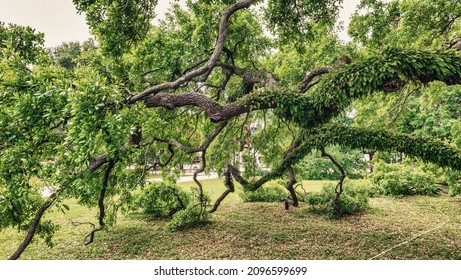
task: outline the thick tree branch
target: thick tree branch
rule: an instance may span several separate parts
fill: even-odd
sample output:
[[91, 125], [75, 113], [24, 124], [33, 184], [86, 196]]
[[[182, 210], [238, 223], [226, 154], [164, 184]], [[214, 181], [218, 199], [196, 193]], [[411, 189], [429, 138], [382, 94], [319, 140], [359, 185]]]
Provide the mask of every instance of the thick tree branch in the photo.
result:
[[241, 9], [248, 8], [252, 4], [253, 0], [244, 0], [236, 3], [226, 10], [224, 12], [222, 16], [220, 21], [218, 33], [218, 37], [216, 41], [215, 48], [213, 53], [205, 65], [184, 75], [180, 77], [174, 81], [160, 84], [149, 88], [133, 96], [129, 99], [128, 104], [132, 104], [137, 102], [141, 100], [150, 95], [156, 94], [162, 91], [170, 89], [176, 89], [183, 84], [189, 81], [210, 71], [215, 65], [218, 60], [221, 53], [222, 52], [227, 35], [227, 25], [232, 14]]
[[101, 189], [99, 194], [98, 203], [99, 212], [98, 219], [99, 226], [98, 227], [94, 227], [92, 231], [84, 238], [84, 244], [87, 245], [91, 244], [94, 240], [95, 233], [104, 229], [105, 225], [104, 219], [105, 217], [105, 208], [104, 201], [106, 192], [108, 187], [109, 177], [111, 172], [115, 165], [115, 161], [114, 160], [110, 160], [106, 169], [104, 172], [103, 181]]
[[335, 144], [347, 147], [365, 150], [369, 149], [379, 151], [394, 151], [403, 152], [410, 156], [417, 157], [425, 161], [434, 163], [442, 167], [449, 167], [457, 170], [461, 170], [461, 150], [434, 138], [428, 138], [405, 134], [394, 133], [387, 131], [348, 127], [340, 125], [328, 125], [321, 128], [308, 131], [304, 131], [305, 135], [301, 135], [297, 141], [301, 141], [299, 145], [287, 152], [283, 160], [267, 174], [263, 176], [255, 182], [251, 183], [244, 179], [236, 168], [231, 165], [231, 173], [234, 179], [242, 185], [245, 189], [254, 191], [267, 182], [274, 179], [279, 178], [293, 165], [300, 161], [314, 149], [319, 149], [322, 147]]
[[285, 209], [288, 210], [290, 205], [295, 206], [293, 207], [298, 207], [299, 203], [298, 199], [294, 186], [297, 182], [293, 168], [290, 165], [287, 169], [288, 173], [288, 179], [286, 188], [290, 193], [292, 199], [290, 199], [288, 195], [285, 199]]
[[[148, 108], [161, 107], [172, 109], [187, 106], [195, 106], [201, 108], [206, 114], [212, 122], [219, 122], [250, 112], [250, 106], [240, 103], [241, 100], [222, 106], [206, 95], [196, 92], [192, 92], [181, 94], [159, 93], [146, 99], [145, 103]], [[263, 104], [257, 109], [263, 109], [274, 108], [276, 104], [274, 103], [270, 103], [268, 104]]]
[[9, 258], [9, 260], [17, 260], [21, 255], [30, 243], [32, 240], [36, 232], [37, 228], [39, 225], [41, 219], [46, 210], [52, 205], [56, 198], [56, 194], [52, 193], [51, 195], [44, 204], [40, 207], [35, 216], [32, 222], [29, 227], [27, 234], [23, 241], [18, 248]]
[[[180, 94], [160, 93], [146, 99], [145, 103], [147, 107], [163, 107], [169, 109], [187, 106], [195, 106], [201, 108], [213, 122], [219, 122], [252, 111], [280, 107], [284, 107], [279, 112], [280, 116], [287, 118], [301, 126], [306, 128], [318, 126], [327, 122], [333, 117], [350, 105], [352, 101], [360, 97], [365, 96], [379, 90], [390, 92], [398, 91], [410, 80], [426, 83], [437, 80], [443, 81], [449, 85], [461, 84], [461, 57], [451, 53], [440, 53], [417, 51], [416, 52], [393, 49], [381, 55], [348, 65], [344, 65], [336, 70], [330, 72], [326, 78], [322, 79], [322, 86], [317, 88], [309, 95], [294, 91], [290, 92], [279, 89], [261, 89], [245, 96], [234, 102], [224, 105], [219, 104], [206, 95], [195, 92]], [[376, 65], [375, 72], [382, 72], [379, 79], [370, 79], [368, 72], [369, 65]], [[445, 71], [435, 71], [426, 65], [440, 65]], [[407, 81], [400, 80], [399, 76], [405, 76]], [[389, 65], [394, 65], [391, 69]]]
[[314, 85], [318, 83], [321, 80], [317, 80], [313, 82], [314, 78], [315, 78], [321, 75], [329, 73], [332, 67], [330, 66], [325, 66], [327, 67], [322, 67], [312, 71], [308, 73], [298, 87], [301, 92], [305, 92]]

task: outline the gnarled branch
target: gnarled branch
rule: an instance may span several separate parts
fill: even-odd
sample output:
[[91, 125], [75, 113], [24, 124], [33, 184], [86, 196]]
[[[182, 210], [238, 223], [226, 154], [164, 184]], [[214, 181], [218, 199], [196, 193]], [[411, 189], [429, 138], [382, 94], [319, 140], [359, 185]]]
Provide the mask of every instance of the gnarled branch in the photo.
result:
[[341, 215], [341, 209], [339, 205], [339, 200], [340, 196], [343, 192], [343, 182], [347, 175], [342, 165], [331, 155], [325, 151], [324, 147], [321, 148], [321, 153], [322, 157], [328, 157], [331, 162], [340, 170], [341, 175], [339, 179], [339, 181], [335, 189], [335, 196], [333, 200], [333, 208], [334, 214], [338, 216]]
[[252, 4], [253, 0], [244, 0], [236, 3], [224, 11], [220, 21], [218, 33], [218, 37], [215, 44], [215, 48], [213, 53], [207, 62], [203, 66], [184, 75], [175, 80], [175, 81], [163, 83], [149, 88], [133, 96], [128, 100], [128, 104], [132, 104], [137, 102], [141, 100], [150, 95], [156, 94], [162, 91], [170, 89], [175, 89], [187, 82], [210, 71], [215, 65], [218, 60], [221, 53], [222, 52], [227, 35], [227, 25], [232, 14], [241, 9], [248, 8]]
[[56, 194], [52, 193], [45, 203], [39, 208], [32, 222], [29, 227], [27, 234], [23, 241], [18, 248], [9, 258], [9, 260], [17, 260], [21, 255], [30, 243], [32, 240], [36, 232], [38, 226], [43, 215], [48, 208], [52, 205], [56, 198]]
[[104, 229], [105, 225], [104, 219], [105, 217], [105, 207], [104, 202], [105, 196], [108, 186], [109, 177], [111, 172], [115, 165], [115, 161], [114, 160], [110, 160], [106, 169], [104, 172], [103, 181], [101, 189], [99, 193], [98, 204], [99, 211], [98, 220], [99, 225], [98, 227], [94, 227], [90, 233], [84, 238], [84, 245], [88, 245], [92, 243], [94, 240], [95, 233]]
[[234, 192], [235, 190], [234, 184], [232, 178], [231, 171], [232, 173], [232, 167], [233, 166], [229, 165], [225, 173], [224, 171], [224, 181], [225, 185], [227, 188], [215, 202], [212, 208], [212, 209], [209, 210], [209, 213], [211, 213], [215, 212], [218, 208], [220, 204], [229, 194]]
[[301, 92], [305, 92], [306, 91], [314, 85], [318, 83], [320, 80], [313, 81], [314, 79], [315, 78], [321, 75], [329, 73], [332, 67], [330, 66], [325, 66], [327, 67], [322, 67], [312, 71], [308, 73], [298, 87]]
[[191, 154], [199, 152], [205, 151], [213, 141], [225, 127], [227, 124], [227, 122], [221, 122], [215, 129], [200, 146], [196, 147], [187, 147], [176, 140], [160, 138], [161, 137], [154, 137], [155, 142], [156, 141], [163, 142], [176, 147], [188, 154]]

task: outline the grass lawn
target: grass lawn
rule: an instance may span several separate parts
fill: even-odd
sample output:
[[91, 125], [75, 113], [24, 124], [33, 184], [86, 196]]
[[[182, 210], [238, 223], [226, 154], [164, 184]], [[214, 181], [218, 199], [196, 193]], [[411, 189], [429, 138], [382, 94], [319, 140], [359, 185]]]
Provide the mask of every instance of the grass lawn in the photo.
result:
[[[95, 242], [88, 246], [83, 246], [83, 238], [91, 229], [84, 225], [76, 227], [71, 225], [71, 221], [96, 221], [97, 210], [79, 206], [73, 201], [69, 201], [70, 211], [65, 214], [57, 211], [48, 213], [47, 217], [59, 223], [61, 227], [54, 239], [55, 246], [51, 249], [46, 247], [41, 239], [37, 238], [26, 250], [20, 259], [368, 259], [376, 256], [376, 259], [461, 259], [461, 197], [450, 197], [443, 195], [428, 197], [419, 196], [397, 199], [385, 197], [371, 198], [369, 209], [360, 215], [337, 220], [332, 220], [307, 212], [305, 205], [285, 211], [281, 203], [243, 203], [238, 195], [238, 190], [225, 200], [218, 211], [211, 216], [211, 221], [203, 226], [182, 231], [170, 232], [165, 229], [166, 220], [153, 220], [141, 219], [132, 215], [120, 215], [116, 225], [103, 232], [97, 232]], [[17, 247], [25, 234], [9, 229], [0, 233], [0, 259], [6, 259]], [[220, 195], [224, 188], [221, 179], [203, 180], [205, 192], [213, 199]], [[304, 181], [303, 186], [306, 191], [318, 191], [325, 182], [319, 181]], [[181, 184], [183, 188], [187, 189], [194, 185], [193, 181]]]

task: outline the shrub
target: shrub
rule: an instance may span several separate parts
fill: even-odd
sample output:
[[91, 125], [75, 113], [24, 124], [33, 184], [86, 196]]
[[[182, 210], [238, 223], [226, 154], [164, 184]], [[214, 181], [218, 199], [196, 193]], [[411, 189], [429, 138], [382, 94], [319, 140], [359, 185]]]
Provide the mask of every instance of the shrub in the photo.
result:
[[167, 228], [172, 231], [188, 228], [202, 223], [208, 220], [209, 216], [208, 212], [205, 211], [205, 209], [200, 207], [200, 203], [196, 204], [190, 204], [187, 208], [180, 211], [174, 214], [172, 219], [167, 223]]
[[186, 208], [181, 210], [174, 214], [171, 220], [167, 224], [167, 228], [172, 231], [188, 228], [197, 225], [201, 224], [205, 222], [209, 219], [209, 214], [206, 210], [206, 207], [211, 200], [209, 196], [203, 193], [202, 201], [200, 201], [200, 193], [198, 188], [191, 188], [191, 196], [190, 202]]
[[448, 170], [445, 175], [445, 179], [449, 188], [449, 194], [450, 196], [454, 196], [461, 195], [461, 175], [459, 171], [452, 170]]
[[[351, 215], [362, 211], [368, 207], [368, 193], [363, 187], [356, 187], [347, 182], [344, 186], [344, 191], [341, 195], [338, 202], [340, 215]], [[335, 190], [335, 185], [331, 184], [327, 184], [319, 193], [312, 193], [307, 196], [307, 202], [309, 206], [308, 210], [312, 212], [325, 215], [330, 218], [336, 217], [336, 213], [334, 212], [333, 201], [336, 195]]]
[[435, 178], [434, 176], [423, 171], [417, 167], [413, 167], [402, 164], [389, 164], [382, 162], [378, 162], [375, 166], [374, 171], [370, 177], [372, 181], [378, 188], [379, 193], [385, 195], [397, 196], [416, 195], [429, 195], [436, 194], [438, 190], [435, 184]]
[[140, 194], [135, 196], [133, 206], [132, 204], [131, 210], [137, 210], [141, 209], [144, 213], [153, 215], [156, 217], [170, 217], [177, 212], [186, 208], [190, 202], [190, 198], [188, 194], [181, 190], [174, 184], [166, 182], [153, 182], [152, 184], [144, 188]]

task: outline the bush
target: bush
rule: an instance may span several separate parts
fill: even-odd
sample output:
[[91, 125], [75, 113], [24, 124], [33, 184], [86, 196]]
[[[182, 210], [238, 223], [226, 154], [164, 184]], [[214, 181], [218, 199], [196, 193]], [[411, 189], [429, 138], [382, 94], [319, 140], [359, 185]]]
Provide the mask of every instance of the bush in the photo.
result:
[[279, 202], [284, 200], [284, 199], [287, 195], [287, 190], [279, 186], [269, 186], [265, 187], [261, 187], [255, 191], [244, 190], [240, 195], [244, 202]]
[[461, 195], [461, 175], [459, 171], [451, 170], [450, 170], [446, 172], [445, 177], [445, 181], [446, 181], [449, 188], [449, 194], [450, 196], [454, 196]]
[[150, 214], [156, 217], [171, 217], [177, 212], [186, 209], [190, 201], [190, 198], [188, 194], [181, 190], [174, 184], [166, 182], [153, 182], [152, 184], [144, 188], [140, 194], [135, 196], [133, 205], [130, 210], [142, 210], [145, 214]]
[[356, 179], [352, 180], [349, 180], [345, 181], [346, 187], [346, 188], [351, 189], [351, 191], [360, 193], [368, 197], [374, 197], [379, 194], [379, 190], [370, 180], [364, 179]]
[[204, 208], [202, 209], [199, 204], [190, 204], [187, 208], [180, 211], [174, 214], [173, 218], [167, 223], [167, 228], [172, 231], [188, 228], [202, 223], [208, 220], [209, 216], [208, 212], [206, 212]]
[[[368, 199], [369, 193], [364, 187], [356, 187], [349, 183], [344, 184], [344, 191], [339, 198], [338, 204], [340, 215], [351, 215], [362, 211], [368, 207]], [[307, 202], [309, 206], [308, 210], [312, 212], [325, 215], [330, 218], [336, 217], [336, 213], [334, 212], [333, 201], [336, 195], [335, 190], [335, 185], [331, 184], [327, 184], [319, 193], [312, 193], [307, 195]]]
[[[210, 200], [208, 196], [204, 195], [202, 201], [200, 202], [198, 189], [192, 189], [191, 195], [179, 189], [175, 184], [161, 181], [163, 182], [155, 182], [143, 189], [141, 193], [135, 196], [129, 210], [134, 211], [141, 210], [145, 213], [160, 218], [172, 218], [167, 224], [167, 229], [172, 230], [186, 228], [202, 222], [208, 220], [208, 212], [205, 211], [205, 207]], [[203, 207], [199, 207], [202, 203]]]
[[423, 171], [417, 167], [412, 167], [402, 164], [389, 164], [382, 162], [378, 162], [375, 166], [374, 171], [370, 177], [372, 181], [378, 188], [380, 194], [400, 197], [408, 195], [431, 195], [436, 194], [438, 190], [435, 184], [435, 178], [434, 176]]

